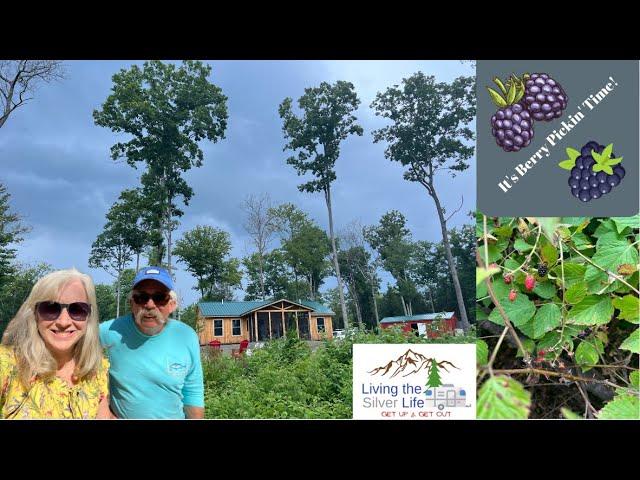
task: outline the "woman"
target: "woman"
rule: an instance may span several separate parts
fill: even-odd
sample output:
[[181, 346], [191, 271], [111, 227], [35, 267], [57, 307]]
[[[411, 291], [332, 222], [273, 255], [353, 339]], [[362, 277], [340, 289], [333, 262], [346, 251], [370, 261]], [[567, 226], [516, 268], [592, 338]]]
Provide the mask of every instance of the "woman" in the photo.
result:
[[7, 327], [0, 346], [0, 418], [26, 419], [43, 418], [109, 418], [108, 395], [108, 361], [103, 358], [98, 332], [98, 312], [94, 285], [90, 277], [73, 269], [53, 272], [40, 279], [34, 286], [29, 296]]

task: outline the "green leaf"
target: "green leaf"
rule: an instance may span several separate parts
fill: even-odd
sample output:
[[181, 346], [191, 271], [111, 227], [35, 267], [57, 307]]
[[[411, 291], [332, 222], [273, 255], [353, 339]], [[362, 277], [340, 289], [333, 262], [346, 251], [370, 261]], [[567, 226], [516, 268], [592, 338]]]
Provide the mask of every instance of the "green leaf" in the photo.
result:
[[486, 283], [484, 281], [476, 285], [476, 299], [478, 300], [484, 298], [488, 295], [488, 291]]
[[560, 221], [561, 224], [564, 224], [572, 226], [580, 226], [584, 224], [585, 224], [583, 227], [578, 229], [577, 231], [581, 230], [589, 223], [590, 219], [589, 217], [562, 217]]
[[558, 166], [563, 169], [568, 170], [572, 170], [575, 166], [576, 163], [575, 160], [568, 159], [558, 163]]
[[[591, 259], [595, 264], [611, 272], [615, 273], [620, 265], [625, 264], [629, 264], [634, 265], [638, 264], [638, 250], [623, 237], [614, 232], [601, 235], [596, 244], [596, 252]], [[587, 283], [589, 288], [589, 292], [596, 293], [603, 289], [610, 281], [607, 277], [606, 273], [590, 264], [586, 270], [584, 279]], [[617, 285], [610, 289], [615, 290]]]
[[632, 387], [636, 389], [640, 389], [640, 371], [636, 370], [629, 375], [629, 379]]
[[549, 266], [553, 265], [557, 262], [558, 258], [558, 253], [557, 248], [547, 242], [541, 249], [541, 256]]
[[[565, 289], [570, 287], [576, 283], [583, 282], [586, 269], [585, 265], [564, 261], [564, 273]], [[560, 286], [562, 277], [562, 265], [558, 265], [552, 269], [553, 272], [557, 279], [556, 281]]]
[[560, 217], [539, 217], [537, 220], [542, 229], [543, 232], [547, 238], [553, 243], [554, 241], [554, 234], [556, 229], [560, 223]]
[[487, 87], [487, 91], [488, 90], [492, 100], [496, 106], [500, 108], [504, 108], [508, 105], [504, 98], [497, 92], [491, 88]]
[[590, 240], [588, 236], [583, 233], [579, 232], [572, 235], [571, 240], [573, 241], [574, 245], [577, 250], [584, 250], [594, 248], [595, 244]]
[[561, 348], [560, 342], [560, 332], [552, 331], [548, 333], [539, 341], [537, 346], [538, 350], [545, 349], [543, 350], [550, 351], [555, 348]]
[[623, 157], [619, 157], [615, 158], [609, 159], [605, 161], [605, 165], [610, 166], [612, 166], [621, 163], [621, 162], [623, 159]]
[[563, 407], [562, 406], [561, 411], [561, 412], [565, 419], [574, 420], [581, 420], [584, 419], [577, 414], [567, 408]]
[[[520, 293], [512, 303], [508, 300], [500, 302], [507, 316], [513, 325], [516, 326], [526, 323], [535, 315], [535, 307], [534, 303], [530, 301], [526, 295]], [[499, 325], [504, 325], [504, 321], [498, 309], [495, 307], [489, 316], [489, 320]]]
[[623, 297], [618, 297], [613, 300], [613, 306], [620, 311], [618, 318], [625, 320], [631, 323], [638, 324], [640, 323], [639, 317], [640, 307], [640, 303], [638, 298], [632, 295], [627, 295]]
[[580, 156], [581, 156], [581, 152], [577, 150], [570, 147], [567, 147], [566, 150], [566, 154], [568, 155], [569, 159], [573, 160], [575, 164], [575, 160]]
[[618, 233], [622, 233], [625, 228], [630, 227], [634, 229], [640, 228], [640, 214], [636, 214], [635, 216], [627, 217], [612, 217], [611, 219], [614, 223], [617, 229]]
[[498, 86], [503, 94], [506, 96], [507, 92], [507, 90], [504, 85], [500, 78], [496, 77], [493, 80]]
[[600, 154], [594, 150], [593, 151], [592, 149], [591, 154], [596, 163], [597, 164], [601, 164], [603, 163], [603, 159], [601, 154]]
[[487, 278], [499, 272], [500, 272], [500, 268], [489, 268], [491, 269], [483, 268], [478, 268], [477, 266], [476, 271], [476, 285], [478, 285], [482, 282]]
[[567, 322], [571, 324], [582, 325], [599, 325], [606, 324], [610, 321], [614, 311], [611, 299], [609, 296], [600, 297], [593, 295], [585, 298], [570, 310], [567, 317]]
[[493, 233], [497, 236], [499, 237], [506, 238], [510, 238], [515, 227], [512, 225], [507, 224], [499, 227], [495, 228]]
[[636, 329], [620, 346], [619, 348], [624, 350], [628, 350], [636, 354], [640, 353], [640, 329]]
[[599, 172], [603, 170], [604, 170], [605, 166], [597, 163], [592, 166], [592, 170], [595, 172]]
[[592, 366], [597, 364], [599, 359], [598, 351], [592, 344], [585, 341], [582, 341], [578, 346], [575, 353], [575, 359], [578, 364], [584, 367], [584, 371], [588, 371], [590, 368], [585, 366]]
[[564, 299], [568, 303], [574, 305], [580, 303], [584, 299], [587, 294], [587, 286], [585, 282], [580, 282], [575, 284], [565, 291]]
[[488, 318], [488, 316], [482, 308], [476, 307], [475, 311], [476, 317], [476, 322], [478, 322], [482, 320], [487, 320]]
[[[490, 244], [487, 249], [488, 251], [488, 259], [489, 263], [497, 262], [502, 256], [501, 252], [505, 249], [500, 250], [499, 247], [494, 244]], [[483, 261], [485, 260], [485, 253], [484, 246], [482, 245], [478, 247]]]
[[517, 238], [514, 243], [514, 248], [519, 251], [521, 252], [525, 252], [529, 251], [533, 249], [533, 246], [527, 243], [526, 241], [521, 238]]
[[611, 156], [613, 149], [613, 144], [611, 143], [605, 147], [601, 155], [602, 158], [605, 159], [609, 159]]
[[511, 285], [507, 285], [504, 281], [502, 277], [499, 277], [492, 281], [494, 293], [499, 302], [503, 303], [508, 300], [508, 294], [512, 287]]
[[484, 383], [480, 389], [478, 396], [477, 419], [528, 419], [531, 402], [531, 396], [529, 392], [524, 389], [522, 385], [512, 378], [504, 376], [497, 376], [491, 378]]
[[529, 337], [535, 339], [541, 338], [548, 332], [561, 325], [561, 309], [555, 304], [545, 304], [539, 308], [531, 322], [520, 326], [518, 328]]
[[508, 105], [512, 105], [514, 102], [517, 91], [516, 87], [515, 82], [511, 82], [507, 95], [507, 101]]
[[[609, 166], [605, 165], [604, 167], [603, 165], [602, 171], [603, 171], [608, 174], [611, 175], [613, 174], [613, 169]], [[594, 170], [595, 172], [595, 168], [594, 166]]]
[[609, 218], [600, 221], [600, 224], [592, 235], [593, 237], [598, 238], [605, 235], [610, 232], [615, 232], [616, 228], [615, 223]]
[[482, 366], [488, 364], [488, 346], [486, 342], [480, 339], [476, 339], [476, 354], [477, 364]]
[[556, 288], [553, 283], [548, 281], [542, 282], [537, 282], [532, 292], [536, 294], [541, 298], [545, 299], [549, 299], [553, 298], [556, 294]]
[[635, 395], [624, 394], [616, 397], [601, 409], [598, 415], [598, 419], [640, 419], [640, 398]]
[[[532, 355], [535, 350], [536, 346], [534, 341], [530, 339], [525, 339], [523, 340], [522, 341], [522, 345], [525, 351], [527, 351], [529, 355]], [[524, 356], [522, 350], [518, 348], [518, 350], [516, 354], [516, 358], [521, 358]]]

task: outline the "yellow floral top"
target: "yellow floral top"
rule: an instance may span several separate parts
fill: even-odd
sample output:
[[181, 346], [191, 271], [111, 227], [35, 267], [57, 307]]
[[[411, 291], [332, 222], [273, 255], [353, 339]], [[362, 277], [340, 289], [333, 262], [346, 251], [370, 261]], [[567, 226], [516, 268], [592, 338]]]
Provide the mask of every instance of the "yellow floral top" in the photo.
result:
[[32, 381], [29, 388], [25, 388], [17, 377], [16, 359], [12, 348], [0, 344], [0, 419], [42, 419], [46, 418], [81, 419], [92, 419], [96, 418], [99, 402], [108, 395], [108, 373], [109, 363], [105, 357], [102, 361], [102, 367], [96, 376], [88, 380], [84, 380], [71, 387], [63, 380], [57, 377], [48, 382], [37, 379]]

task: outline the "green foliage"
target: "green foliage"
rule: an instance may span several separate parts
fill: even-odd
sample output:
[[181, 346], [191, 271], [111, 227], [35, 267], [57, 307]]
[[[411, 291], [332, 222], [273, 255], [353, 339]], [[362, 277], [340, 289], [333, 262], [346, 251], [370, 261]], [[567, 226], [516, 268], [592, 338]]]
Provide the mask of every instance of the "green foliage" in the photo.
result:
[[522, 385], [510, 377], [502, 376], [492, 377], [484, 383], [480, 389], [478, 396], [477, 415], [477, 419], [525, 419], [528, 417], [531, 404], [531, 394], [525, 390]]
[[210, 226], [196, 226], [195, 228], [185, 233], [181, 239], [176, 242], [174, 253], [180, 260], [186, 264], [187, 270], [195, 276], [198, 283], [194, 289], [199, 290], [202, 298], [215, 299], [219, 297], [228, 300], [232, 298], [231, 290], [235, 287], [240, 286], [241, 278], [241, 273], [239, 269], [239, 260], [232, 258], [227, 258], [231, 251], [231, 242], [229, 233]]
[[[363, 329], [351, 329], [345, 340], [326, 340], [313, 352], [306, 342], [299, 340], [293, 335], [267, 342], [263, 348], [255, 349], [241, 361], [225, 355], [206, 358], [202, 361], [205, 386], [205, 418], [280, 419], [292, 418], [307, 419], [347, 419], [352, 417], [352, 352], [354, 343], [430, 343], [423, 337], [408, 336], [397, 329], [384, 330], [378, 333], [367, 331]], [[468, 337], [450, 337], [458, 343], [472, 343], [476, 338]]]
[[622, 394], [617, 396], [611, 401], [599, 412], [598, 419], [617, 420], [621, 420], [625, 419], [636, 420], [640, 419], [640, 399], [638, 395]]
[[11, 211], [10, 200], [10, 196], [4, 184], [0, 183], [0, 288], [7, 283], [11, 282], [11, 276], [17, 271], [14, 263], [16, 256], [16, 251], [13, 247], [23, 240], [23, 234], [29, 232], [31, 228], [24, 226], [21, 222], [21, 218], [18, 214]]
[[116, 317], [116, 297], [114, 289], [111, 285], [97, 284], [95, 285], [96, 291], [96, 295], [99, 314], [99, 321], [102, 322], [112, 319]]
[[488, 361], [488, 346], [486, 342], [480, 339], [476, 340], [476, 357], [478, 365], [486, 365]]
[[[488, 218], [486, 238], [483, 223], [478, 219], [476, 234], [480, 253], [484, 252], [485, 240], [500, 254], [493, 259], [504, 275], [514, 278], [508, 286], [499, 275], [494, 275], [491, 282], [498, 301], [517, 330], [526, 349], [532, 353], [544, 351], [538, 358], [531, 358], [528, 367], [561, 372], [570, 366], [577, 375], [592, 369], [596, 378], [604, 378], [619, 385], [631, 369], [630, 379], [637, 378], [640, 332], [637, 328], [639, 283], [637, 274], [638, 254], [638, 222], [636, 217], [608, 219], [576, 217], [542, 219], [532, 218]], [[487, 313], [489, 320], [502, 325], [503, 321], [497, 307], [487, 295], [485, 285], [478, 299], [478, 308]], [[536, 287], [530, 292], [523, 286], [526, 274], [536, 277]], [[538, 266], [543, 262], [549, 266], [548, 271], [542, 278], [538, 273]], [[615, 407], [606, 406], [599, 418], [606, 418]], [[632, 352], [623, 360], [611, 361], [619, 356], [621, 351]], [[508, 296], [512, 288], [517, 294], [515, 301], [509, 301]], [[619, 400], [620, 405], [626, 405], [626, 400]], [[529, 383], [536, 383], [532, 376]]]

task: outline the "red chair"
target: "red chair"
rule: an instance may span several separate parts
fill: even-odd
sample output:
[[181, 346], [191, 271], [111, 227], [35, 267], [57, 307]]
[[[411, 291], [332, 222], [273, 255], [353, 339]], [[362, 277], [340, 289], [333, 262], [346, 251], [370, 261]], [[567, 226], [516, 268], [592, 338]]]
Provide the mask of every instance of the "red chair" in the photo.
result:
[[245, 339], [241, 341], [238, 349], [232, 349], [231, 353], [232, 357], [239, 358], [241, 358], [246, 350], [247, 350], [249, 342], [249, 341]]
[[210, 341], [208, 345], [209, 345], [211, 354], [217, 356], [221, 354], [222, 352], [221, 346], [221, 342], [219, 340], [215, 339], [211, 341]]

